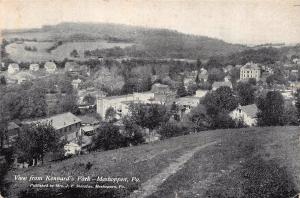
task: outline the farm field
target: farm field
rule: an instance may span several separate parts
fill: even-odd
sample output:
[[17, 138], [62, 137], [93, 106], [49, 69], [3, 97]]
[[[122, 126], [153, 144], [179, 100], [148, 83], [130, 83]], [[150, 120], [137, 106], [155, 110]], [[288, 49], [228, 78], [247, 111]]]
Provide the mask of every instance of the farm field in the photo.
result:
[[[14, 175], [30, 176], [35, 175], [70, 176], [76, 177], [80, 175], [91, 176], [139, 178], [140, 182], [123, 184], [126, 188], [125, 192], [113, 194], [117, 197], [165, 197], [184, 197], [188, 198], [195, 197], [250, 197], [290, 197], [299, 192], [300, 184], [300, 147], [299, 138], [300, 132], [299, 127], [270, 127], [268, 128], [256, 128], [234, 129], [208, 131], [174, 138], [154, 143], [102, 152], [96, 152], [76, 157], [60, 162], [50, 163], [40, 167], [15, 170], [11, 171], [7, 177], [8, 181], [13, 181], [10, 192], [12, 197], [28, 187], [28, 182], [17, 182], [13, 180]], [[85, 168], [88, 164], [92, 165], [89, 169]]]
[[[85, 50], [103, 49], [118, 47], [124, 48], [133, 45], [130, 43], [109, 43], [103, 40], [99, 40], [95, 41], [87, 42], [89, 41], [75, 42], [66, 42], [59, 46], [54, 50], [52, 50], [50, 54], [46, 50], [55, 44], [52, 42], [38, 42], [26, 41], [23, 43], [12, 43], [6, 46], [6, 51], [9, 55], [10, 58], [17, 62], [41, 62], [51, 60], [55, 60], [60, 61], [66, 58], [71, 58], [70, 54], [75, 48], [82, 59]], [[25, 50], [25, 46], [36, 47], [37, 51], [29, 51]]]

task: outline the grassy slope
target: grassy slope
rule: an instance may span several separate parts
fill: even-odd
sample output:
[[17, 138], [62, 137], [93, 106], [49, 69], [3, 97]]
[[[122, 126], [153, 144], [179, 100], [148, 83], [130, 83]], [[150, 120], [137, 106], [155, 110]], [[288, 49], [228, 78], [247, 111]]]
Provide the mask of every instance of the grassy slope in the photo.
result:
[[163, 29], [154, 29], [131, 26], [112, 24], [71, 23], [62, 23], [60, 24], [46, 27], [32, 31], [4, 32], [3, 35], [4, 38], [17, 38], [15, 37], [30, 39], [36, 38], [38, 40], [49, 40], [56, 41], [60, 40], [64, 41], [85, 40], [95, 40], [110, 37], [114, 37], [124, 39], [132, 39], [137, 45], [138, 50], [144, 50], [149, 56], [160, 57], [192, 58], [207, 58], [214, 55], [224, 55], [239, 51], [246, 49], [246, 46], [230, 44], [218, 39], [214, 39], [203, 36], [186, 35], [175, 31]]
[[[31, 175], [46, 175], [67, 176], [71, 175], [75, 176], [82, 175], [98, 176], [139, 177], [142, 183], [146, 181], [157, 174], [184, 153], [197, 146], [216, 140], [221, 140], [220, 144], [208, 147], [198, 153], [180, 170], [175, 174], [167, 179], [151, 197], [174, 197], [175, 192], [181, 197], [225, 197], [243, 195], [243, 190], [245, 183], [249, 186], [254, 184], [248, 184], [242, 173], [248, 170], [246, 165], [261, 160], [267, 162], [272, 159], [276, 159], [276, 163], [280, 166], [286, 167], [292, 177], [288, 179], [294, 184], [293, 189], [300, 188], [300, 181], [298, 176], [300, 175], [299, 136], [299, 127], [276, 127], [274, 128], [267, 128], [209, 131], [191, 135], [179, 137], [151, 144], [103, 152], [97, 152], [63, 161], [36, 168], [30, 168], [26, 170], [15, 170], [10, 172], [7, 179], [13, 181], [13, 175], [18, 174], [30, 176]], [[29, 184], [25, 182], [12, 182], [11, 194], [15, 194]], [[85, 165], [89, 162], [93, 164], [90, 170], [85, 169]], [[136, 189], [138, 186], [130, 186], [131, 190]]]

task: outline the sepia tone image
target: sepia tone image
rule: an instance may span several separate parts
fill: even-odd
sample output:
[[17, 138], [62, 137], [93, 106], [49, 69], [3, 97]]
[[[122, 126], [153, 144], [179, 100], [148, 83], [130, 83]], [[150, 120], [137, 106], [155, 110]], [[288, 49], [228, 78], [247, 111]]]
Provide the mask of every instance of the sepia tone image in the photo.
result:
[[0, 198], [300, 198], [300, 0], [97, 0], [0, 0]]

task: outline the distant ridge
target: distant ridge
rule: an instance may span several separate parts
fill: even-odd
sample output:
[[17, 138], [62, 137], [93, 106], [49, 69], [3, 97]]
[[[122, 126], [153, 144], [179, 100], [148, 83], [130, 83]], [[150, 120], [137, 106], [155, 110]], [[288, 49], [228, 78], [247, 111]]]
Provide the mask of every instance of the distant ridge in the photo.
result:
[[142, 53], [144, 56], [176, 58], [208, 58], [212, 56], [225, 55], [242, 51], [248, 48], [246, 45], [231, 44], [223, 41], [223, 40], [196, 35], [186, 34], [181, 33], [175, 30], [164, 29], [160, 28], [151, 28], [119, 24], [107, 23], [83, 23], [65, 22], [54, 25], [46, 25], [40, 28], [17, 30], [7, 30], [3, 31], [3, 37], [7, 39], [18, 38], [35, 39], [39, 41], [56, 41], [60, 40], [69, 42], [70, 38], [80, 38], [86, 41], [86, 40], [105, 39], [109, 37], [124, 40], [132, 40], [135, 44], [135, 50]]

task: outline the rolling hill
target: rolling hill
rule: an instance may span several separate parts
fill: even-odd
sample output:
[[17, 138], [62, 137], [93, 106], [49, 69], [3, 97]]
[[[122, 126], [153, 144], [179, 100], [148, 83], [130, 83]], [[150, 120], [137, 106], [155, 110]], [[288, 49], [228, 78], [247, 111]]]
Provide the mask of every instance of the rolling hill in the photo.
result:
[[227, 55], [232, 53], [241, 51], [248, 48], [246, 46], [227, 43], [221, 40], [202, 36], [184, 34], [173, 30], [163, 29], [158, 29], [139, 27], [125, 25], [101, 23], [97, 24], [93, 23], [61, 23], [61, 24], [50, 26], [44, 26], [39, 29], [13, 30], [6, 30], [2, 32], [3, 37], [8, 40], [17, 38], [18, 39], [26, 39], [31, 41], [44, 42], [52, 42], [63, 41], [64, 43], [89, 41], [93, 42], [101, 40], [107, 41], [109, 43], [128, 43], [133, 45], [127, 49], [127, 55], [132, 56], [157, 57], [162, 58], [190, 58], [194, 59], [199, 58], [206, 59], [212, 56], [221, 55]]
[[[10, 171], [7, 180], [11, 181], [10, 196], [14, 197], [21, 191], [26, 189], [31, 184], [58, 184], [63, 185], [55, 188], [32, 187], [31, 190], [23, 191], [23, 197], [39, 197], [41, 194], [44, 198], [51, 197], [132, 197], [170, 198], [177, 197], [230, 197], [234, 198], [243, 197], [293, 197], [299, 190], [300, 184], [299, 127], [268, 127], [260, 128], [228, 129], [209, 131], [173, 138], [158, 142], [137, 146], [102, 152], [94, 152], [59, 162], [50, 163], [40, 167], [32, 167], [28, 169]], [[72, 177], [74, 186], [67, 189], [68, 181], [45, 181], [46, 175], [54, 177]], [[16, 174], [23, 177], [38, 176], [44, 177], [42, 181], [18, 181], [14, 179]], [[81, 176], [95, 178], [90, 181], [83, 181]], [[101, 179], [96, 181], [96, 177]]]

